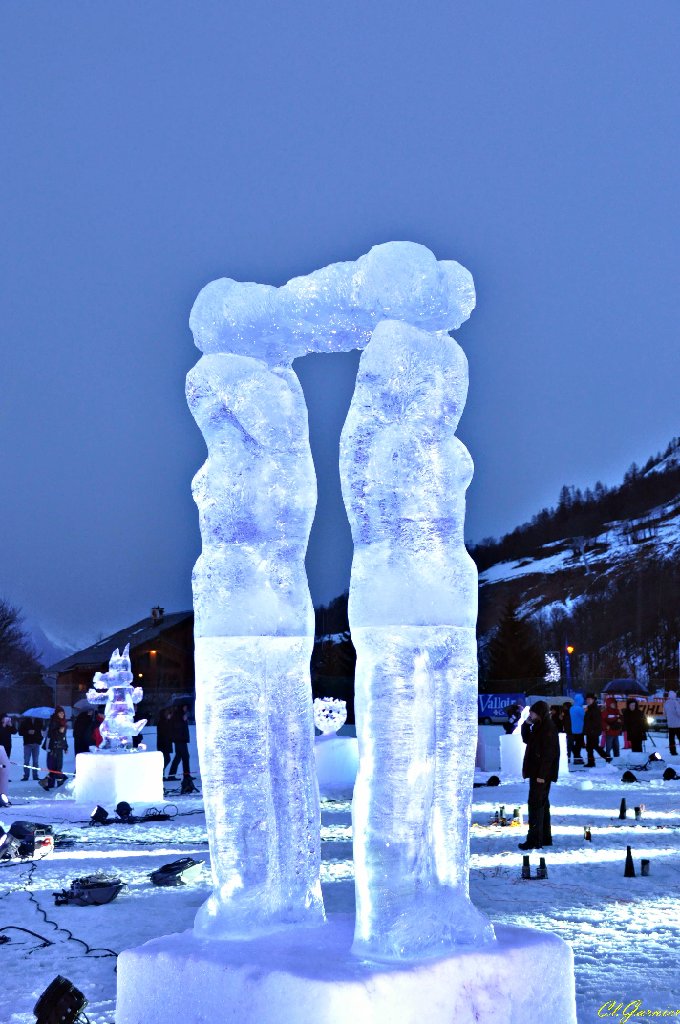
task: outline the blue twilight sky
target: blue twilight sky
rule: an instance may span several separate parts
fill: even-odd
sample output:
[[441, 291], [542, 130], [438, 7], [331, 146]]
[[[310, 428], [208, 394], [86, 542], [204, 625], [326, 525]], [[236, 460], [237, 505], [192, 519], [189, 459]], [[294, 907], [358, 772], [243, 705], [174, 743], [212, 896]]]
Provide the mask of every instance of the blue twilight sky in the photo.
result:
[[[157, 602], [172, 610], [191, 606], [190, 574], [200, 541], [189, 481], [205, 456], [202, 439], [184, 404], [184, 375], [197, 358], [186, 320], [202, 285], [219, 275], [277, 284], [331, 262], [356, 258], [377, 242], [410, 238], [466, 265], [476, 278], [478, 309], [456, 335], [470, 359], [471, 389], [459, 432], [477, 464], [468, 504], [467, 535], [472, 541], [507, 531], [556, 498], [562, 483], [617, 482], [632, 460], [642, 461], [679, 432], [677, 410], [680, 236], [680, 4], [675, 0], [569, 0], [565, 2], [346, 0], [341, 4], [247, 0], [121, 0], [97, 3], [5, 0], [0, 10], [1, 247], [0, 592], [56, 635], [83, 642], [133, 621]], [[351, 548], [337, 483], [337, 437], [352, 390], [356, 353], [296, 363], [308, 397], [321, 499], [307, 563], [314, 600], [327, 601], [347, 586]]]

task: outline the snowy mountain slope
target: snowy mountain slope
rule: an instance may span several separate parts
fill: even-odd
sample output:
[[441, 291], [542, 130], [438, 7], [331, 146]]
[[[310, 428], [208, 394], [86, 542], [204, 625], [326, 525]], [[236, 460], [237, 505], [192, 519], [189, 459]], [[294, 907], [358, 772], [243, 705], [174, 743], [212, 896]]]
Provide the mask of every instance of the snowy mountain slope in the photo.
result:
[[479, 564], [479, 635], [483, 651], [508, 607], [514, 605], [520, 618], [531, 621], [535, 640], [545, 651], [560, 649], [568, 642], [575, 644], [581, 660], [579, 671], [584, 680], [628, 675], [655, 680], [660, 687], [677, 680], [680, 637], [680, 441], [675, 438], [665, 453], [650, 460], [642, 470], [632, 466], [620, 487], [607, 490], [600, 485], [584, 494], [571, 488], [563, 488], [557, 508], [546, 509], [499, 541], [485, 541], [470, 551]]
[[593, 573], [605, 574], [626, 568], [629, 564], [642, 558], [677, 559], [680, 554], [680, 497], [651, 510], [645, 516], [608, 523], [604, 531], [592, 539], [568, 538], [544, 546], [537, 557], [497, 563], [479, 574], [480, 587], [526, 578], [526, 586], [531, 587], [530, 577], [562, 573], [574, 578], [572, 599], [588, 589]]

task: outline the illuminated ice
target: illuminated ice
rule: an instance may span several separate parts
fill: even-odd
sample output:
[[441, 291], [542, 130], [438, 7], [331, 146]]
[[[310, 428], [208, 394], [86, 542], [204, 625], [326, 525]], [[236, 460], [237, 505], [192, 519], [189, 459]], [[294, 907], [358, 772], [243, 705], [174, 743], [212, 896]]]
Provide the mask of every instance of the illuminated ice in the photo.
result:
[[468, 834], [477, 727], [477, 663], [476, 652], [477, 572], [463, 544], [465, 493], [474, 469], [468, 452], [455, 435], [467, 393], [467, 360], [457, 343], [444, 332], [426, 332], [401, 322], [380, 322], [361, 358], [355, 391], [341, 438], [340, 464], [343, 493], [355, 545], [348, 607], [351, 633], [356, 650], [355, 709], [361, 762], [352, 804], [357, 906], [354, 952], [374, 960], [409, 960], [444, 955], [457, 945], [480, 944], [495, 938], [491, 924], [470, 902], [468, 888]]
[[345, 701], [328, 697], [314, 699], [314, 719], [315, 725], [324, 735], [336, 733], [345, 724], [347, 717], [347, 705]]
[[[475, 302], [468, 272], [411, 243], [388, 243], [352, 264], [337, 264], [277, 288], [225, 280], [213, 282], [198, 297], [191, 320], [197, 345], [205, 354], [188, 378], [188, 402], [207, 442], [208, 460], [193, 482], [204, 545], [194, 573], [198, 735], [214, 887], [191, 932], [162, 938], [119, 957], [117, 1021], [122, 1024], [221, 1019], [226, 1012], [242, 1024], [339, 1024], [349, 1018], [359, 1021], [523, 1023], [543, 998], [549, 1019], [575, 1024], [573, 955], [558, 937], [500, 927], [497, 943], [490, 923], [470, 903], [468, 893], [468, 832], [476, 727], [476, 572], [463, 547], [464, 494], [472, 472], [472, 461], [454, 434], [468, 387], [465, 357], [446, 332], [466, 319]], [[342, 483], [355, 543], [349, 614], [357, 652], [356, 715], [361, 754], [353, 821], [357, 906], [356, 930], [349, 915], [335, 914], [324, 924], [319, 885], [319, 816], [309, 672], [313, 619], [303, 566], [316, 493], [307, 433], [306, 408], [290, 361], [308, 351], [339, 351], [365, 348], [342, 442]], [[320, 774], [337, 783], [336, 751], [349, 737], [318, 736]]]
[[196, 717], [214, 890], [196, 917], [196, 931], [222, 938], [242, 937], [284, 926], [324, 920], [320, 884], [320, 812], [313, 751], [313, 724], [309, 666], [313, 643], [313, 611], [303, 563], [316, 502], [316, 482], [309, 444], [306, 407], [298, 379], [289, 367], [268, 368], [260, 359], [217, 352], [203, 357], [187, 377], [188, 403], [208, 446], [208, 459], [195, 477], [193, 490], [200, 517], [203, 549], [193, 572], [197, 693]]
[[109, 669], [106, 673], [96, 672], [93, 678], [93, 687], [86, 694], [87, 700], [94, 705], [104, 705], [104, 719], [100, 726], [100, 732], [104, 742], [104, 747], [109, 751], [124, 751], [134, 736], [139, 736], [146, 723], [146, 719], [134, 721], [135, 707], [143, 698], [143, 688], [132, 686], [133, 676], [129, 654], [129, 643], [121, 656], [118, 648], [113, 652], [109, 664]]
[[476, 571], [463, 546], [464, 492], [472, 472], [471, 459], [453, 434], [466, 398], [466, 357], [446, 332], [466, 320], [475, 303], [470, 273], [455, 262], [438, 262], [426, 247], [398, 241], [377, 246], [354, 263], [339, 263], [277, 287], [221, 279], [200, 292], [190, 316], [195, 342], [205, 355], [187, 377], [188, 404], [205, 437], [209, 457], [193, 481], [202, 534], [202, 551], [194, 571], [198, 733], [214, 882], [213, 894], [196, 918], [197, 931], [232, 938], [289, 924], [318, 922], [323, 916], [319, 882], [319, 823], [309, 666], [314, 620], [303, 563], [316, 500], [305, 403], [291, 360], [305, 353], [367, 348], [343, 441], [345, 492], [355, 538], [352, 605], [362, 691], [362, 793], [356, 817], [368, 831], [358, 840], [361, 945], [371, 956], [401, 959], [439, 955], [457, 943], [487, 939], [492, 931], [467, 899], [467, 823], [474, 758]]

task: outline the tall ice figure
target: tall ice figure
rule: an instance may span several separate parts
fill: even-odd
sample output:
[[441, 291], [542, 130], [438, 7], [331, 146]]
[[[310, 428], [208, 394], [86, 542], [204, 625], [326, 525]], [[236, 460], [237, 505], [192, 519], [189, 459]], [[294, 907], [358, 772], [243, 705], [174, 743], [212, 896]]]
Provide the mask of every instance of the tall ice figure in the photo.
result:
[[195, 930], [220, 938], [239, 938], [290, 925], [319, 922], [324, 919], [319, 877], [319, 801], [313, 753], [313, 723], [309, 674], [313, 637], [313, 611], [303, 564], [316, 501], [316, 483], [308, 436], [307, 411], [299, 382], [292, 369], [249, 356], [218, 352], [205, 354], [187, 377], [187, 401], [209, 447], [207, 460], [194, 479], [193, 492], [199, 511], [203, 549], [193, 573], [197, 694], [197, 728], [214, 889], [196, 917]]
[[400, 961], [442, 956], [459, 946], [482, 944], [495, 938], [491, 923], [470, 903], [468, 880], [469, 822], [477, 727], [477, 658], [476, 654], [477, 572], [463, 542], [465, 492], [473, 473], [472, 459], [455, 434], [467, 395], [467, 357], [447, 332], [426, 332], [403, 322], [381, 321], [361, 357], [356, 387], [341, 439], [341, 480], [354, 543], [349, 612], [351, 634], [356, 649], [355, 708], [361, 762], [352, 805], [357, 907], [354, 952], [374, 960]]

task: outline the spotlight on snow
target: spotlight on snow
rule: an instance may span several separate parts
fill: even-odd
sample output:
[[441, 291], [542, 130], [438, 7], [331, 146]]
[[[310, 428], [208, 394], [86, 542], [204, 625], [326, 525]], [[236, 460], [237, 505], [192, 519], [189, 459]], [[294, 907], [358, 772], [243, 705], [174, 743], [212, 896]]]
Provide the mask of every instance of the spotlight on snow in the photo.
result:
[[93, 825], [102, 825], [107, 823], [109, 816], [107, 811], [101, 806], [97, 805], [91, 813], [90, 824]]
[[132, 815], [132, 808], [130, 804], [125, 801], [120, 801], [116, 806], [115, 810], [117, 815], [120, 820], [126, 823], [130, 822]]
[[59, 974], [45, 990], [36, 1002], [33, 1012], [36, 1018], [37, 1024], [73, 1024], [84, 1019], [79, 1012], [87, 1005], [87, 999], [69, 980]]
[[8, 797], [4, 792], [0, 796], [0, 807], [6, 808], [11, 806], [11, 803]]
[[660, 762], [664, 760], [659, 753], [656, 751], [649, 756], [647, 764], [651, 763]]

